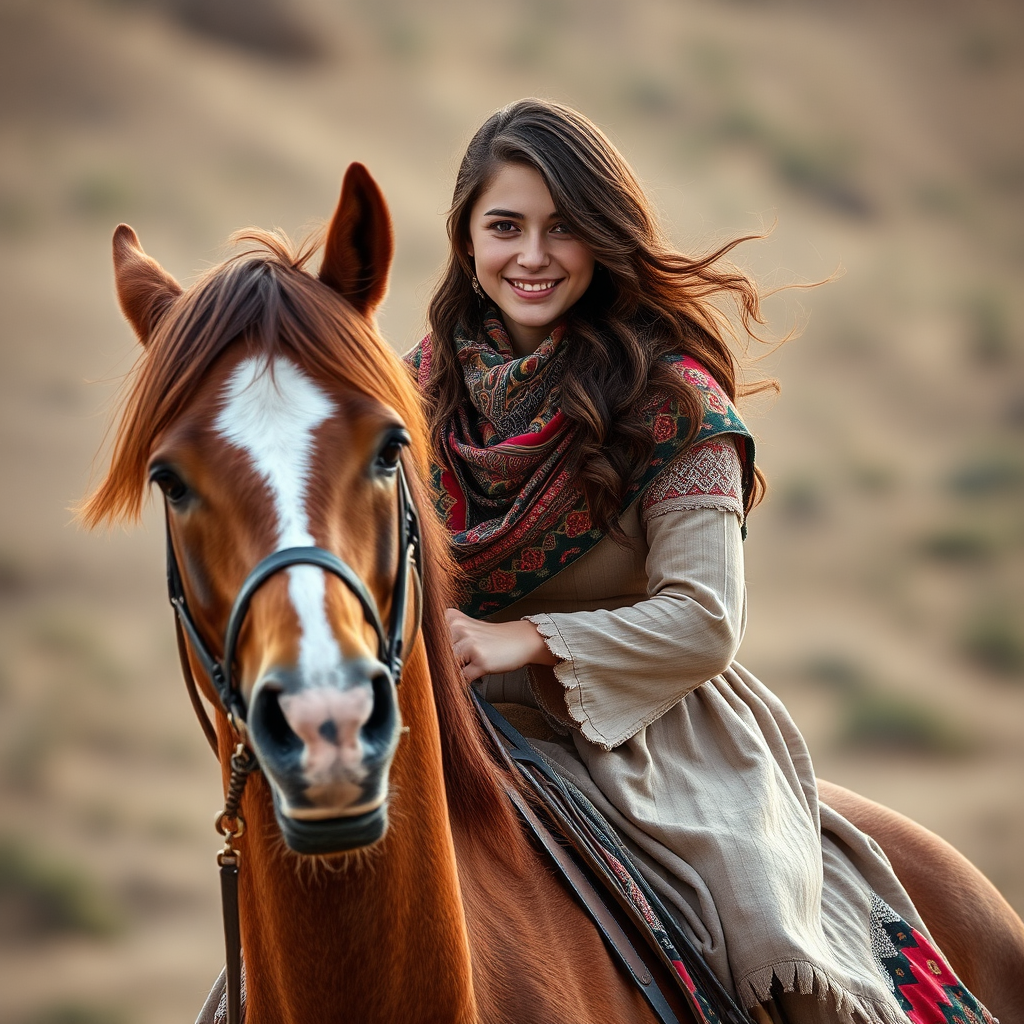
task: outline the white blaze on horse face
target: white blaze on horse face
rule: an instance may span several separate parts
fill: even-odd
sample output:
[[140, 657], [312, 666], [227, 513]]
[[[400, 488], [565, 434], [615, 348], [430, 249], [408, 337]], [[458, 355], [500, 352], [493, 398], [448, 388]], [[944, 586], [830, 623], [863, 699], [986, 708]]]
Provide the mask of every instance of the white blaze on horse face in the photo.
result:
[[[315, 442], [314, 431], [337, 410], [328, 396], [289, 359], [257, 356], [244, 359], [232, 374], [223, 392], [224, 404], [214, 426], [228, 442], [246, 452], [271, 493], [278, 520], [277, 550], [298, 546], [314, 546], [316, 542], [310, 532], [306, 500]], [[288, 569], [289, 593], [301, 627], [298, 667], [307, 683], [322, 683], [341, 666], [342, 655], [327, 618], [325, 573], [314, 566], [295, 566]]]

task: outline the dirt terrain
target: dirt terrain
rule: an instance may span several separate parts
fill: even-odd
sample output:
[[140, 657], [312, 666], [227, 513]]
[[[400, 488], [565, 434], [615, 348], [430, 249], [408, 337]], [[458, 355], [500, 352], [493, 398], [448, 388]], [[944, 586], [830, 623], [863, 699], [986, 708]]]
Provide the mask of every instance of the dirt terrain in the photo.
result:
[[1024, 912], [1024, 311], [1020, 281], [1024, 258], [1024, 9], [1012, 2], [813, 3], [808, 0], [435, 0], [0, 0], [0, 606], [0, 1024], [175, 1024], [192, 1019], [222, 961], [214, 866], [219, 778], [181, 688], [163, 582], [161, 522], [151, 506], [140, 529], [90, 536], [74, 526], [69, 508], [94, 479], [117, 385], [137, 353], [113, 300], [108, 239], [117, 221], [133, 223], [146, 249], [183, 281], [210, 263], [231, 230], [253, 223], [299, 235], [331, 213], [346, 163], [363, 160], [382, 183], [395, 219], [398, 255], [382, 328], [400, 351], [414, 343], [444, 246], [443, 217], [460, 148], [491, 109], [524, 95], [547, 95], [579, 106], [609, 131], [652, 190], [670, 236], [687, 251], [774, 226], [770, 239], [744, 246], [737, 259], [769, 287], [839, 276], [820, 290], [783, 292], [765, 302], [776, 338], [802, 326], [802, 336], [777, 350], [751, 348], [750, 377], [778, 376], [782, 395], [746, 405], [772, 494], [752, 518], [747, 546], [750, 626], [740, 658], [787, 701], [809, 740], [819, 773], [912, 815], [963, 849]]

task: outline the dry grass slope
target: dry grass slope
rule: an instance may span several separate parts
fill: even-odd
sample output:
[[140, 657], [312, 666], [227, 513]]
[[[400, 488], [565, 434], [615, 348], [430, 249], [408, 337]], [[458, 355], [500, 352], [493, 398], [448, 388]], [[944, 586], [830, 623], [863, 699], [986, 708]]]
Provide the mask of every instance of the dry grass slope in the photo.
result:
[[805, 335], [752, 369], [782, 378], [782, 398], [748, 408], [773, 494], [753, 518], [747, 548], [751, 625], [741, 657], [787, 700], [810, 740], [819, 773], [915, 816], [963, 849], [1024, 910], [1024, 455], [1024, 312], [1019, 281], [1024, 255], [1024, 147], [1018, 130], [1024, 98], [1024, 14], [1011, 1], [828, 5], [802, 0], [513, 0], [507, 4], [408, 0], [50, 0], [0, 1], [0, 459], [7, 500], [0, 507], [0, 912], [19, 927], [0, 930], [0, 1024], [171, 1024], [193, 1015], [220, 961], [211, 828], [220, 783], [177, 680], [157, 518], [132, 535], [86, 536], [69, 525], [68, 504], [85, 491], [117, 381], [136, 355], [112, 299], [108, 237], [118, 220], [133, 222], [147, 249], [183, 280], [212, 258], [228, 232], [250, 222], [300, 232], [332, 209], [343, 168], [354, 158], [369, 164], [394, 206], [399, 255], [382, 325], [399, 349], [416, 340], [432, 278], [443, 256], [443, 213], [459, 147], [488, 111], [523, 94], [549, 95], [580, 106], [609, 130], [649, 184], [674, 239], [690, 250], [779, 220], [772, 238], [739, 256], [769, 286], [845, 273], [828, 288], [769, 300], [779, 333], [806, 321]]

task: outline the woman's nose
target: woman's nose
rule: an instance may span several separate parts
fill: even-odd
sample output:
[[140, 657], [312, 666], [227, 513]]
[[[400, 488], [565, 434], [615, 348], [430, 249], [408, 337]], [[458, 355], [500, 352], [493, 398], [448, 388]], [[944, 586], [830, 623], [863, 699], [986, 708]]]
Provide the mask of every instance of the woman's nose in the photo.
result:
[[526, 235], [523, 240], [523, 247], [518, 257], [517, 264], [525, 270], [537, 270], [547, 266], [550, 261], [550, 256], [542, 236]]

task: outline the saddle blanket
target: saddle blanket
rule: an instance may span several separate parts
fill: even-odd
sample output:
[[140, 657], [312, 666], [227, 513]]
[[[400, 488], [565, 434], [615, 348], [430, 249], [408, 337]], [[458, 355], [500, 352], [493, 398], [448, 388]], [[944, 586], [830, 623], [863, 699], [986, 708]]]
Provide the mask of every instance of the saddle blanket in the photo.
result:
[[[872, 896], [872, 952], [876, 967], [911, 1024], [998, 1024], [971, 993], [964, 988], [943, 957], [926, 938], [900, 918], [879, 896]], [[700, 1024], [720, 1024], [722, 999], [729, 1000], [716, 984], [692, 969], [692, 946], [669, 911], [648, 886], [639, 869], [610, 824], [570, 780], [559, 774], [559, 790], [571, 800], [590, 826], [592, 835], [616, 882], [645, 921], [704, 1015]], [[557, 774], [560, 766], [544, 757], [545, 764]]]

